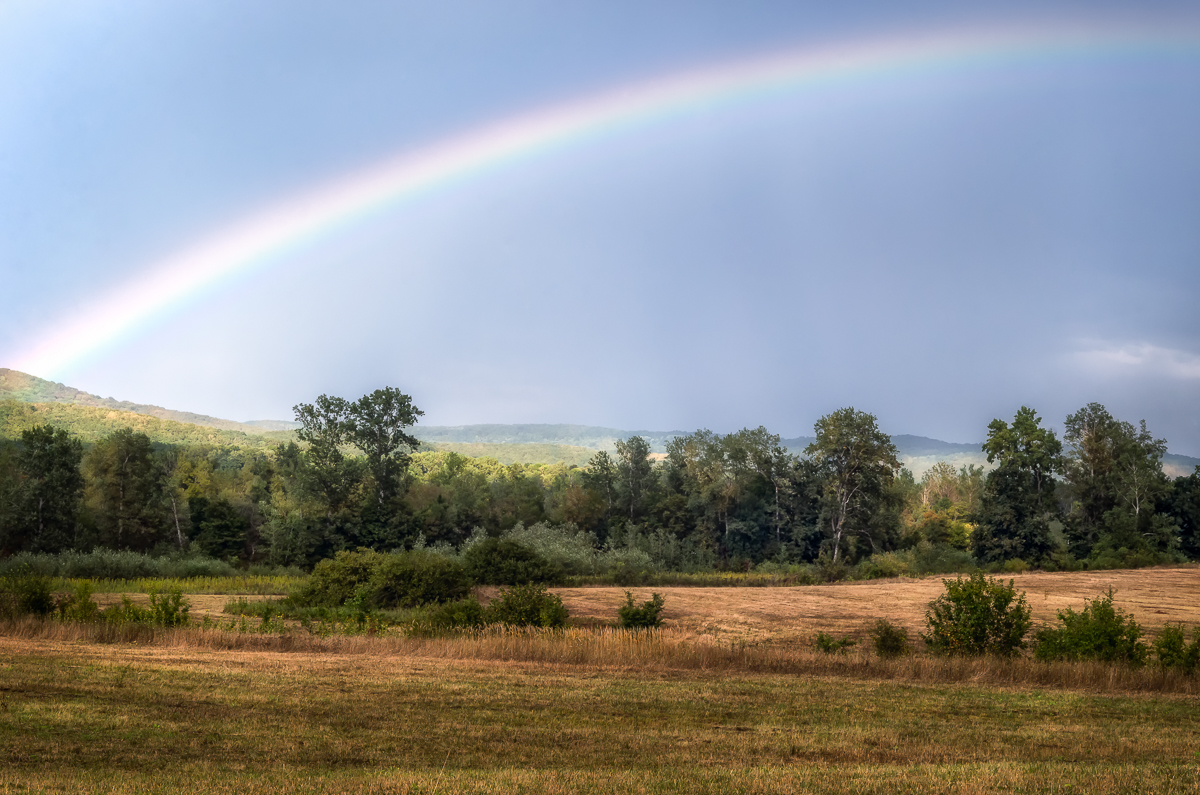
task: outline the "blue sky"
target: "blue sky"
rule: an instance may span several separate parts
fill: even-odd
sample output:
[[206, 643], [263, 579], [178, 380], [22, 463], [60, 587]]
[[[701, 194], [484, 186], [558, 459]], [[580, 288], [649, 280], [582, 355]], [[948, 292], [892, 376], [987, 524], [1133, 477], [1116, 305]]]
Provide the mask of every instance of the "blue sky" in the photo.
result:
[[[898, 74], [729, 105], [557, 148], [392, 207], [277, 257], [266, 267], [197, 294], [62, 372], [38, 373], [96, 393], [237, 419], [289, 418], [291, 406], [324, 393], [354, 397], [386, 384], [409, 391], [429, 423], [570, 422], [629, 428], [730, 430], [762, 424], [786, 437], [810, 432], [816, 418], [845, 404], [875, 413], [885, 430], [959, 441], [982, 440], [988, 422], [1030, 404], [1053, 425], [1092, 400], [1168, 439], [1172, 452], [1200, 456], [1200, 102], [1200, 50], [1193, 48]], [[508, 117], [680, 72], [774, 53], [946, 30], [1083, 25], [1200, 32], [1200, 14], [1184, 3], [946, 3], [143, 3], [0, 3], [0, 276], [7, 298], [0, 320], [0, 364], [122, 283], [141, 278], [153, 264], [271, 205], [387, 158]]]

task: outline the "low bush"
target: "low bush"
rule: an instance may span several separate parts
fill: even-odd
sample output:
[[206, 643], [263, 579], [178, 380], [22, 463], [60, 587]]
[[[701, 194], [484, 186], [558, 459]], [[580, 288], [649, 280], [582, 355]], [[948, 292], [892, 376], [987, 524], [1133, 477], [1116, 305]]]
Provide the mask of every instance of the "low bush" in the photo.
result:
[[1083, 610], [1078, 613], [1069, 608], [1057, 613], [1060, 626], [1040, 628], [1035, 636], [1034, 656], [1042, 661], [1059, 660], [1073, 661], [1094, 660], [1106, 662], [1122, 662], [1137, 666], [1144, 664], [1150, 651], [1141, 640], [1142, 629], [1134, 619], [1113, 605], [1114, 590], [1110, 589], [1096, 600], [1086, 602]]
[[361, 549], [355, 552], [344, 551], [317, 564], [308, 583], [290, 598], [297, 605], [319, 606], [332, 608], [349, 606], [361, 611], [380, 609], [408, 608], [460, 599], [468, 593], [471, 583], [464, 566], [456, 560], [423, 550], [386, 554]]
[[164, 592], [152, 591], [149, 596], [151, 604], [150, 613], [150, 622], [160, 626], [169, 627], [187, 626], [190, 605], [179, 588], [174, 588]]
[[1200, 665], [1200, 629], [1193, 630], [1193, 642], [1187, 645], [1183, 626], [1167, 624], [1153, 644], [1157, 664], [1163, 668], [1178, 668], [1190, 674], [1195, 673]]
[[470, 546], [462, 556], [462, 561], [468, 575], [474, 583], [489, 585], [524, 585], [534, 583], [554, 583], [562, 581], [564, 575], [562, 569], [549, 561], [530, 548], [511, 539], [488, 537]]
[[910, 650], [908, 643], [908, 634], [906, 630], [892, 624], [884, 619], [880, 619], [870, 628], [869, 633], [875, 653], [882, 659], [894, 659], [908, 654]]
[[987, 654], [1008, 657], [1015, 656], [1025, 645], [1024, 637], [1031, 627], [1031, 611], [1022, 592], [1018, 597], [1011, 580], [1007, 585], [977, 572], [966, 579], [942, 580], [946, 592], [931, 603], [925, 617], [929, 632], [921, 637], [935, 654], [973, 656]]
[[198, 555], [153, 556], [141, 553], [97, 548], [90, 552], [69, 551], [55, 554], [39, 553], [20, 553], [0, 562], [0, 576], [13, 571], [24, 570], [50, 577], [58, 577], [70, 579], [129, 580], [158, 578], [230, 577], [238, 574], [238, 570], [226, 562]]
[[12, 570], [0, 577], [0, 617], [11, 618], [30, 615], [46, 617], [52, 614], [57, 607], [53, 592], [53, 581], [50, 576], [23, 567]]
[[816, 634], [813, 645], [816, 649], [826, 654], [834, 654], [836, 653], [845, 654], [849, 648], [857, 645], [857, 641], [847, 636], [840, 639], [836, 639], [832, 636], [822, 631]]
[[548, 592], [543, 584], [525, 584], [502, 589], [499, 594], [483, 611], [483, 623], [556, 628], [565, 626], [568, 618], [568, 613], [562, 602], [561, 598]]
[[630, 629], [661, 627], [663, 620], [661, 614], [665, 601], [663, 596], [654, 592], [651, 599], [639, 605], [635, 605], [632, 593], [626, 590], [626, 603], [618, 609], [618, 622], [620, 627]]

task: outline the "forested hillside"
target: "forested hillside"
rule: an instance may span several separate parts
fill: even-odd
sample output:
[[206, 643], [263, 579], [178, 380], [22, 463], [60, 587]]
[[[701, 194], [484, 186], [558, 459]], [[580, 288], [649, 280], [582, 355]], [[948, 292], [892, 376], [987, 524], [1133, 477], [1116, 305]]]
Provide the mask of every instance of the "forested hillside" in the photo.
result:
[[[1200, 555], [1200, 470], [1172, 480], [1163, 469], [1166, 442], [1092, 403], [1066, 418], [1063, 440], [1024, 406], [1011, 421], [993, 420], [980, 453], [992, 467], [939, 460], [918, 476], [904, 465], [896, 439], [928, 457], [966, 455], [962, 445], [885, 434], [872, 415], [847, 407], [819, 419], [810, 442], [799, 452], [763, 427], [722, 434], [705, 430], [666, 437], [661, 454], [642, 436], [614, 440], [612, 451], [559, 445], [441, 442], [471, 453], [520, 450], [565, 460], [549, 464], [429, 449], [420, 441], [419, 410], [399, 390], [383, 389], [354, 401], [324, 395], [295, 409], [300, 429], [254, 434], [183, 424], [113, 409], [66, 403], [0, 402], [0, 495], [0, 554], [107, 547], [159, 553], [195, 551], [239, 563], [309, 566], [342, 550], [363, 547], [387, 551], [428, 545], [451, 555], [486, 536], [500, 537], [563, 573], [627, 577], [659, 571], [691, 572], [806, 567], [825, 579], [964, 570], [978, 566], [1012, 570], [1131, 566], [1180, 561]], [[591, 439], [580, 426], [570, 426], [570, 439]], [[529, 426], [507, 438], [534, 438]]]

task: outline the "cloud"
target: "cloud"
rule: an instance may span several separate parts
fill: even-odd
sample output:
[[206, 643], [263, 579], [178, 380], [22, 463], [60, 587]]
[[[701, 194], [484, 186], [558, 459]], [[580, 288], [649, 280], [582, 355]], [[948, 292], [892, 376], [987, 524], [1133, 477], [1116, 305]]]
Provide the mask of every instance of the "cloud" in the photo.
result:
[[1137, 374], [1152, 374], [1182, 380], [1200, 380], [1200, 355], [1187, 351], [1141, 343], [1120, 345], [1098, 345], [1076, 352], [1072, 357], [1075, 363], [1094, 373], [1107, 376], [1117, 376]]

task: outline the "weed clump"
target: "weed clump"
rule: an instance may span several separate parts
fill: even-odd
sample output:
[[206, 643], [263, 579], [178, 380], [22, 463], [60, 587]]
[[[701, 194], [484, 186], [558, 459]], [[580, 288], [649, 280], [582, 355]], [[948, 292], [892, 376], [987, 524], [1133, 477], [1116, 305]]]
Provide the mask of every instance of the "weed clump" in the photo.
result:
[[836, 640], [832, 635], [821, 631], [815, 637], [813, 644], [814, 648], [826, 654], [843, 654], [847, 653], [848, 649], [858, 644], [857, 641], [848, 636]]

